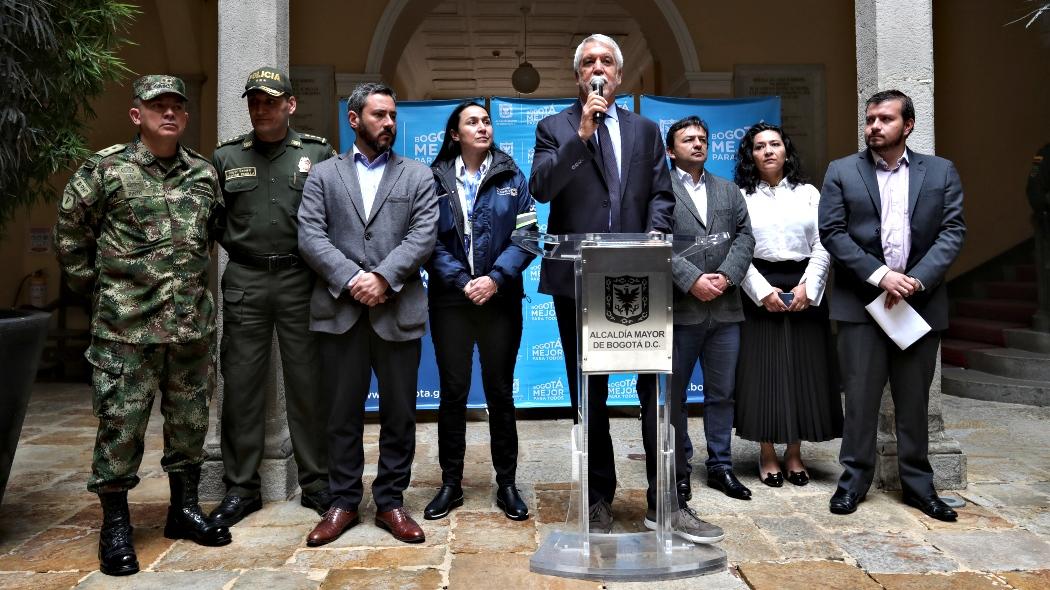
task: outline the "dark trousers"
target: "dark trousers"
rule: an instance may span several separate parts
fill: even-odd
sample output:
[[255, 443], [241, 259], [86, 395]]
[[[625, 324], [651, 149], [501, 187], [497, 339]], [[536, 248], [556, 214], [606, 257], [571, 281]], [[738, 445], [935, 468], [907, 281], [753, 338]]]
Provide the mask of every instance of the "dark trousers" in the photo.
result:
[[903, 351], [873, 323], [853, 323], [839, 321], [838, 349], [845, 396], [845, 415], [839, 460], [844, 469], [838, 487], [862, 495], [868, 491], [874, 476], [877, 450], [876, 444], [880, 407], [885, 385], [889, 381], [894, 408], [900, 478], [903, 489], [922, 496], [933, 493], [933, 471], [928, 459], [928, 412], [929, 390], [933, 380], [940, 337], [939, 332], [931, 332]]
[[269, 369], [274, 329], [277, 333], [285, 388], [285, 406], [293, 451], [297, 466], [299, 483], [304, 493], [313, 493], [328, 488], [328, 465], [326, 436], [319, 424], [324, 424], [328, 416], [328, 398], [318, 387], [319, 367], [315, 334], [309, 331], [309, 304], [315, 276], [308, 269], [298, 268], [271, 272], [230, 262], [222, 278], [224, 320], [221, 347], [221, 369], [224, 385], [220, 438], [227, 493], [243, 497], [257, 497], [260, 493], [260, 478], [258, 471], [264, 454]]
[[696, 362], [700, 361], [703, 374], [704, 408], [704, 424], [707, 446], [708, 457], [705, 463], [709, 472], [732, 469], [731, 444], [734, 413], [734, 395], [737, 363], [740, 344], [740, 323], [718, 322], [710, 319], [700, 324], [675, 324], [673, 340], [671, 391], [674, 400], [681, 403], [680, 428], [685, 435], [683, 459], [688, 459], [692, 446], [689, 438], [685, 403], [690, 377]]
[[522, 310], [519, 302], [492, 301], [480, 307], [472, 304], [430, 308], [431, 333], [440, 377], [441, 396], [438, 415], [439, 455], [443, 484], [459, 485], [462, 479], [465, 448], [467, 400], [471, 382], [473, 351], [477, 345], [488, 412], [491, 456], [498, 486], [515, 483], [518, 447], [513, 390], [513, 374], [522, 333]]
[[418, 369], [421, 351], [421, 338], [400, 342], [386, 341], [376, 334], [364, 313], [349, 330], [342, 334], [318, 334], [321, 369], [321, 387], [332, 399], [328, 425], [329, 469], [333, 506], [348, 510], [357, 510], [363, 494], [362, 477], [364, 458], [362, 437], [364, 425], [365, 403], [368, 395], [371, 372], [375, 371], [378, 383], [380, 429], [378, 470], [371, 489], [378, 511], [388, 511], [403, 505], [403, 492], [409, 485], [415, 446], [415, 412]]
[[[588, 475], [590, 504], [595, 504], [599, 499], [612, 503], [617, 483], [612, 442], [609, 430], [609, 418], [607, 405], [608, 391], [608, 375], [596, 375], [588, 378], [589, 410], [588, 451], [589, 456]], [[577, 355], [576, 301], [572, 298], [561, 296], [553, 296], [553, 300], [569, 383], [570, 398], [575, 420], [579, 402]], [[639, 375], [636, 388], [644, 411], [655, 411], [656, 378], [652, 375]], [[647, 458], [647, 473], [652, 462], [652, 476], [650, 480], [651, 493], [655, 499], [655, 459], [651, 449], [655, 451], [655, 428], [647, 435], [648, 429], [643, 428], [643, 437]], [[651, 434], [649, 442], [645, 444], [645, 438]]]

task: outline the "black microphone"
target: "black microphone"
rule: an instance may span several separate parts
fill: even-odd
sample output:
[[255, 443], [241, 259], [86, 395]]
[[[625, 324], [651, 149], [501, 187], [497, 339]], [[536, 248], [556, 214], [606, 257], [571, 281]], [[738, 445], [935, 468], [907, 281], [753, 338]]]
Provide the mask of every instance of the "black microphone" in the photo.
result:
[[[604, 88], [607, 83], [607, 81], [605, 77], [601, 75], [595, 75], [590, 80], [590, 84], [592, 91], [600, 96], [603, 96]], [[601, 112], [594, 112], [594, 120], [601, 123], [602, 117], [606, 114]]]

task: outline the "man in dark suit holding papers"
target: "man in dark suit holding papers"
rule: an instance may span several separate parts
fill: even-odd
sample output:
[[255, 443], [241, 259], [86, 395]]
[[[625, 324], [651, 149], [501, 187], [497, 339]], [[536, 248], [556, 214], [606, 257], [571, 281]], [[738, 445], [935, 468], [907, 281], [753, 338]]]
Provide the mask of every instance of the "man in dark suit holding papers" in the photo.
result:
[[[898, 90], [875, 93], [867, 102], [864, 133], [868, 149], [829, 164], [819, 206], [820, 239], [835, 261], [834, 286], [830, 300], [830, 318], [839, 321], [839, 359], [845, 393], [845, 418], [840, 458], [844, 471], [829, 505], [831, 513], [852, 514], [868, 490], [874, 477], [878, 415], [883, 391], [888, 379], [895, 407], [899, 470], [904, 502], [939, 520], [954, 521], [957, 514], [939, 499], [933, 485], [933, 473], [928, 458], [928, 402], [942, 330], [948, 327], [948, 301], [943, 277], [961, 249], [964, 237], [963, 194], [959, 176], [950, 160], [909, 151], [905, 143], [916, 122], [912, 99]], [[931, 326], [931, 331], [902, 351], [872, 319], [864, 307], [884, 293], [886, 309], [907, 303]]]

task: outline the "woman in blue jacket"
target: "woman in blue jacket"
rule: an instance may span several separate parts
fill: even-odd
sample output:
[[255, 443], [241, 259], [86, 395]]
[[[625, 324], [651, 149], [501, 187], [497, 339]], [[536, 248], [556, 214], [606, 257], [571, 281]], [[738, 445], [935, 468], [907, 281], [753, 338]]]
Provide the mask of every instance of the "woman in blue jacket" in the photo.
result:
[[446, 123], [443, 144], [433, 164], [440, 214], [437, 244], [427, 265], [431, 330], [440, 378], [439, 435], [439, 460], [442, 470], [442, 487], [424, 510], [425, 519], [439, 519], [463, 503], [462, 479], [466, 428], [466, 409], [474, 347], [478, 347], [484, 390], [488, 409], [492, 461], [497, 477], [497, 505], [513, 520], [528, 519], [528, 509], [515, 486], [518, 445], [513, 394], [513, 374], [522, 333], [523, 272], [534, 256], [511, 242], [510, 235], [517, 228], [535, 228], [536, 215], [527, 180], [509, 155], [494, 147], [490, 114], [478, 103], [465, 102], [457, 106]]

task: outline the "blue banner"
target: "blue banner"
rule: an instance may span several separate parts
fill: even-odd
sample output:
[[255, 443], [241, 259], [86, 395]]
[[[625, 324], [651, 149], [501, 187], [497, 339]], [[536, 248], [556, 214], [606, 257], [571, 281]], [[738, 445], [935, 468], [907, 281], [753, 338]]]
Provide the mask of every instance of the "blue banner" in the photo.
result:
[[760, 97], [736, 99], [696, 99], [663, 97], [643, 95], [640, 100], [640, 114], [658, 123], [663, 136], [674, 122], [687, 116], [694, 115], [704, 120], [709, 126], [709, 154], [705, 170], [732, 181], [737, 149], [740, 142], [747, 130], [758, 121], [781, 125], [780, 97]]
[[[569, 406], [569, 389], [551, 296], [538, 293], [540, 261], [536, 260], [524, 273], [526, 298], [523, 303], [524, 326], [513, 385], [516, 407], [521, 408]], [[738, 142], [750, 126], [759, 121], [780, 124], [780, 102], [778, 97], [766, 97], [728, 100], [688, 99], [642, 96], [640, 100], [641, 114], [658, 123], [664, 135], [673, 122], [688, 115], [698, 115], [710, 126], [708, 170], [731, 179]], [[531, 99], [492, 97], [490, 107], [496, 145], [512, 156], [527, 178], [533, 162], [536, 127], [541, 120], [570, 106], [576, 99]], [[398, 131], [395, 152], [429, 165], [438, 153], [444, 134], [443, 127], [450, 113], [461, 100], [398, 102]], [[440, 386], [429, 325], [422, 342], [422, 356], [418, 374], [417, 407], [421, 409], [437, 408], [440, 398]], [[638, 405], [635, 374], [610, 376], [609, 405]], [[472, 383], [468, 398], [468, 407], [483, 408], [485, 403], [477, 357], [475, 353]], [[340, 103], [340, 149], [345, 152], [353, 144], [354, 136], [346, 118], [347, 104], [344, 98]], [[688, 400], [695, 403], [703, 400], [702, 376], [697, 362], [688, 390]], [[378, 409], [379, 398], [377, 383], [373, 376], [366, 408], [370, 410]], [[540, 231], [546, 231], [549, 205], [537, 204]], [[634, 98], [628, 94], [616, 97], [619, 106], [634, 112]], [[424, 285], [428, 278], [423, 270]]]

